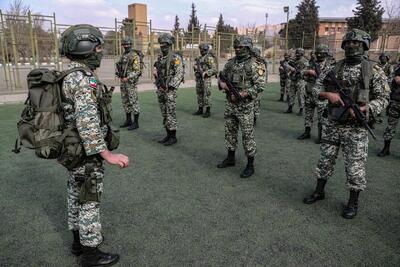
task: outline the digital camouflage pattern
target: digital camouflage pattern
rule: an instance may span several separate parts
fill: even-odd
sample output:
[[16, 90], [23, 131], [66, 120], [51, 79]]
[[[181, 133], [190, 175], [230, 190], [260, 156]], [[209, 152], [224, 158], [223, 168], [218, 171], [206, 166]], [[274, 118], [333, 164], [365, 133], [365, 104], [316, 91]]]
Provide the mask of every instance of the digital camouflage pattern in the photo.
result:
[[[365, 167], [368, 151], [368, 135], [367, 130], [354, 120], [350, 119], [345, 122], [338, 122], [334, 120], [329, 116], [322, 130], [322, 142], [320, 148], [320, 158], [316, 170], [316, 179], [328, 179], [333, 175], [333, 170], [340, 147], [342, 147], [344, 157], [347, 180], [347, 185], [350, 189], [357, 190], [364, 190], [366, 186], [365, 173]], [[382, 69], [375, 65], [370, 76], [369, 87], [369, 98], [367, 105], [369, 112], [375, 116], [385, 109], [388, 103], [388, 85]], [[343, 68], [340, 69], [337, 75], [339, 79], [344, 80], [352, 91], [352, 95], [357, 95], [363, 83], [361, 72], [361, 64], [351, 65], [344, 63]], [[325, 70], [317, 81], [313, 91], [315, 97], [317, 98], [322, 91], [330, 91], [330, 89], [325, 87], [323, 83], [328, 70]]]
[[265, 79], [265, 69], [252, 58], [241, 62], [235, 57], [233, 59], [229, 60], [225, 66], [223, 71], [226, 76], [239, 91], [246, 91], [249, 95], [243, 103], [239, 102], [233, 102], [229, 99], [227, 99], [224, 115], [225, 119], [225, 139], [226, 147], [229, 151], [233, 151], [237, 149], [239, 125], [242, 130], [242, 137], [243, 145], [246, 156], [253, 157], [256, 155], [256, 143], [254, 137], [254, 102], [258, 95], [260, 93], [264, 90], [266, 82]]
[[140, 59], [139, 55], [135, 51], [131, 50], [131, 51], [127, 53], [123, 53], [118, 61], [118, 63], [125, 67], [127, 67], [126, 71], [126, 75], [128, 79], [126, 82], [121, 81], [120, 87], [122, 103], [125, 113], [129, 113], [138, 114], [140, 113], [140, 107], [138, 98], [137, 85], [141, 72]]
[[[157, 94], [158, 100], [161, 112], [163, 119], [163, 125], [169, 130], [176, 130], [178, 125], [176, 114], [176, 98], [177, 96], [176, 91], [180, 84], [183, 80], [184, 76], [184, 70], [183, 59], [178, 53], [173, 53], [170, 58], [172, 60], [168, 60], [169, 56], [159, 55], [157, 61], [154, 66], [161, 77], [167, 84], [168, 89], [164, 90], [158, 87]], [[167, 73], [167, 64], [169, 64], [169, 73]]]
[[389, 84], [391, 81], [391, 77], [394, 71], [394, 66], [388, 62], [384, 65], [380, 64], [379, 65], [382, 69], [386, 76], [387, 76]]
[[[107, 125], [101, 126], [98, 105], [96, 96], [98, 83], [97, 78], [89, 73], [85, 74], [79, 71], [70, 74], [64, 79], [62, 89], [65, 97], [65, 101], [62, 105], [64, 112], [64, 117], [67, 125], [72, 125], [77, 129], [84, 149], [87, 156], [95, 155], [107, 149], [106, 142], [103, 140], [107, 132]], [[78, 166], [69, 171], [70, 177], [68, 183], [68, 226], [70, 230], [79, 230], [80, 236], [81, 244], [85, 246], [96, 247], [102, 242], [101, 227], [99, 209], [99, 200], [98, 198], [93, 201], [89, 201], [82, 195], [84, 191], [92, 191], [99, 197], [103, 189], [102, 181], [104, 174], [104, 170], [102, 166], [101, 160], [97, 159], [95, 167], [88, 172], [85, 160]], [[70, 69], [76, 67], [84, 67], [84, 65], [73, 61], [68, 67]], [[85, 183], [78, 181], [83, 180], [87, 180], [92, 182], [91, 186], [85, 187]]]
[[286, 95], [288, 92], [290, 84], [290, 79], [289, 79], [287, 71], [285, 71], [284, 64], [289, 64], [289, 59], [285, 59], [281, 61], [280, 62], [279, 70], [280, 84], [280, 94], [282, 95]]
[[384, 140], [392, 140], [395, 135], [396, 131], [396, 128], [399, 122], [400, 116], [400, 102], [396, 101], [391, 101], [389, 106], [388, 113], [388, 119], [387, 126], [383, 134]]
[[[259, 92], [254, 102], [254, 117], [257, 118], [260, 116], [261, 108], [261, 104], [262, 92], [263, 91]], [[268, 80], [267, 61], [263, 58], [260, 57], [257, 61], [257, 62], [260, 66], [259, 65], [259, 69], [264, 69], [265, 77], [265, 90], [266, 88], [266, 84]]]
[[305, 102], [305, 86], [306, 84], [303, 78], [304, 72], [307, 68], [308, 66], [308, 62], [307, 60], [304, 56], [299, 59], [297, 60], [298, 59], [293, 60], [292, 66], [296, 68], [296, 72], [298, 73], [292, 72], [291, 72], [289, 76], [291, 80], [289, 89], [288, 94], [288, 103], [289, 107], [294, 105], [295, 97], [297, 96], [299, 107], [300, 108], [304, 108]]
[[[213, 56], [209, 53], [205, 54], [207, 55], [197, 57], [195, 60], [201, 66], [199, 67], [203, 70], [203, 74], [197, 69], [197, 65], [195, 63], [194, 68], [196, 75], [196, 90], [198, 105], [200, 107], [211, 107], [211, 77], [217, 73], [217, 68], [215, 60]], [[206, 74], [202, 80], [200, 75]]]

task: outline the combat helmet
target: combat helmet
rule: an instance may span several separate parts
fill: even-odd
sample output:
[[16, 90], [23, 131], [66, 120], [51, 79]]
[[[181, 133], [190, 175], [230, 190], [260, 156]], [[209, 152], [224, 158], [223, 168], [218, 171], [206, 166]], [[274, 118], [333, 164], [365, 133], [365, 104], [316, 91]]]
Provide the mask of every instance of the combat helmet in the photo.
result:
[[297, 48], [295, 51], [295, 55], [297, 56], [301, 55], [299, 56], [303, 56], [305, 53], [305, 52], [303, 48]]
[[203, 43], [199, 45], [199, 49], [202, 50], [207, 50], [207, 52], [210, 48], [210, 45], [206, 43]]
[[60, 39], [60, 54], [70, 58], [84, 59], [88, 57], [94, 53], [95, 47], [104, 43], [103, 35], [99, 29], [91, 25], [87, 24], [79, 24], [70, 27], [63, 32]]
[[370, 46], [371, 39], [370, 35], [366, 32], [358, 29], [352, 29], [344, 36], [342, 41], [341, 48], [344, 49], [345, 43], [348, 41], [358, 41], [362, 43], [365, 51], [368, 51]]
[[131, 37], [126, 37], [122, 40], [121, 45], [123, 46], [127, 45], [128, 46], [132, 46], [132, 41]]
[[162, 33], [158, 38], [158, 42], [159, 44], [163, 43], [167, 43], [169, 45], [173, 45], [175, 41], [175, 39], [171, 34], [167, 33]]
[[234, 43], [234, 47], [242, 46], [247, 47], [250, 49], [253, 47], [253, 43], [251, 38], [247, 36], [239, 36], [235, 38]]
[[388, 62], [390, 60], [390, 56], [384, 52], [380, 54], [379, 59], [380, 61], [382, 58], [386, 58]]

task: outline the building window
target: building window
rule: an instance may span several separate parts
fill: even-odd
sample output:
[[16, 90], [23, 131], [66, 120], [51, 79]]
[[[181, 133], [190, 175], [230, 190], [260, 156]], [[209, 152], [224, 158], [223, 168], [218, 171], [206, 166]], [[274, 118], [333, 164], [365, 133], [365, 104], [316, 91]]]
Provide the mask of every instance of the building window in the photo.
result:
[[325, 27], [325, 32], [329, 32], [329, 27]]

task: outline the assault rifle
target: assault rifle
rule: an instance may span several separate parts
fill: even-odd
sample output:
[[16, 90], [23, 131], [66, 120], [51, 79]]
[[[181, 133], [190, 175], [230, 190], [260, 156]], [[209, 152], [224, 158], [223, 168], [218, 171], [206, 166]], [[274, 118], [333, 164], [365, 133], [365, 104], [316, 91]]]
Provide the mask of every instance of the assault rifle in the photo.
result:
[[116, 65], [117, 70], [115, 74], [117, 74], [115, 75], [121, 79], [126, 78], [127, 78], [127, 72], [128, 66], [130, 62], [129, 58], [124, 66], [122, 63], [123, 62], [117, 62]]
[[204, 81], [203, 72], [204, 72], [201, 66], [200, 61], [198, 58], [196, 61], [196, 75], [199, 79], [201, 87], [204, 88]]
[[362, 124], [365, 129], [370, 133], [374, 140], [376, 140], [376, 137], [369, 125], [365, 115], [364, 114], [360, 109], [360, 108], [353, 100], [346, 91], [347, 91], [338, 79], [337, 79], [333, 70], [332, 70], [328, 72], [327, 76], [339, 90], [339, 94], [341, 99], [345, 105], [344, 107], [340, 108], [338, 113], [337, 114], [337, 118], [341, 118], [348, 109], [352, 109], [354, 112], [355, 117], [358, 122]]
[[167, 86], [169, 83], [170, 76], [168, 73], [166, 79], [163, 78], [164, 74], [162, 72], [161, 64], [158, 62], [156, 62], [155, 66], [157, 71], [157, 75], [155, 78], [155, 84], [157, 88], [158, 89], [162, 88], [164, 89], [168, 89]]
[[[227, 93], [231, 96], [233, 95], [239, 103], [240, 102], [244, 102], [244, 98], [240, 95], [240, 93], [237, 88], [235, 88], [231, 82], [232, 81], [229, 81], [225, 75], [221, 70], [219, 73], [219, 79], [227, 85], [228, 89]], [[221, 89], [220, 86], [219, 88]]]

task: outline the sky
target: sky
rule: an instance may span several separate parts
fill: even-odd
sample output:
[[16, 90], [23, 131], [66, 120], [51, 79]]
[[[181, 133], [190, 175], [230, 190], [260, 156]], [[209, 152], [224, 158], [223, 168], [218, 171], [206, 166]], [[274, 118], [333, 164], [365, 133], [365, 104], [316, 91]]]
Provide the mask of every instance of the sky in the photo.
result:
[[[191, 7], [192, 1], [196, 5], [197, 15], [201, 25], [205, 24], [215, 26], [221, 12], [226, 23], [236, 27], [244, 27], [258, 25], [264, 25], [266, 21], [266, 13], [268, 13], [267, 24], [278, 24], [286, 21], [286, 15], [283, 11], [283, 6], [290, 6], [290, 18], [293, 18], [297, 12], [296, 6], [302, 1], [288, 0], [198, 0], [193, 1], [179, 0], [158, 0], [140, 1], [112, 0], [21, 0], [24, 4], [29, 6], [33, 13], [39, 13], [43, 15], [51, 15], [55, 13], [58, 24], [68, 24], [89, 23], [97, 26], [114, 27], [115, 17], [120, 21], [128, 15], [128, 5], [134, 3], [142, 3], [147, 4], [148, 12], [148, 19], [151, 20], [154, 28], [170, 29], [174, 26], [175, 15], [178, 15], [181, 26], [186, 28], [191, 11]], [[357, 0], [317, 0], [320, 17], [345, 17], [352, 16]], [[15, 0], [0, 0], [0, 8], [4, 13], [9, 9], [10, 3]], [[382, 6], [385, 7], [385, 2], [398, 1], [396, 0], [382, 0]]]

